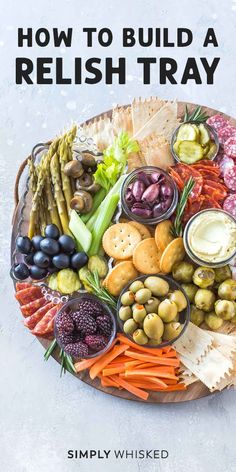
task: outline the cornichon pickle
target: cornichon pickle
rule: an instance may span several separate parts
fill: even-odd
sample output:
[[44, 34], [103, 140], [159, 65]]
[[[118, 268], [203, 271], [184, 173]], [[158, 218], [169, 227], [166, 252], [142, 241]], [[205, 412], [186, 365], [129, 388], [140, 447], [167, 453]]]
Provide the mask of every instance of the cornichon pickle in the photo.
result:
[[81, 288], [81, 284], [78, 275], [71, 269], [61, 269], [63, 270], [59, 271], [57, 276], [58, 290], [62, 293], [69, 294], [74, 292], [80, 289]]

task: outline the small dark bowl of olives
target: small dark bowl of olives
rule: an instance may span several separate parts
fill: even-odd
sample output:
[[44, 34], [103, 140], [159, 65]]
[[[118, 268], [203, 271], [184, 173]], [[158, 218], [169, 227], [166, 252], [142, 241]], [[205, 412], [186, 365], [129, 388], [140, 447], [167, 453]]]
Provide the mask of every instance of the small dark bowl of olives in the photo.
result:
[[129, 174], [123, 183], [121, 191], [121, 201], [123, 210], [129, 218], [145, 224], [154, 225], [165, 219], [167, 219], [173, 214], [178, 202], [178, 191], [175, 183], [168, 173], [157, 167], [153, 166], [145, 166], [135, 170]]
[[160, 274], [154, 275], [143, 275], [135, 279], [124, 288], [121, 293], [118, 301], [117, 310], [117, 317], [119, 326], [126, 336], [139, 345], [152, 348], [161, 348], [174, 343], [185, 331], [190, 319], [190, 304], [187, 295], [181, 286], [174, 280], [171, 277]]

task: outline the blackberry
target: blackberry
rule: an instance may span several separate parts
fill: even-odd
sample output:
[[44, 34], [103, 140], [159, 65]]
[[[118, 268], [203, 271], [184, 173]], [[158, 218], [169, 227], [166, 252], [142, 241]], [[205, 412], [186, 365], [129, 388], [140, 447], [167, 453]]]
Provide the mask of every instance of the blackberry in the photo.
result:
[[83, 358], [88, 356], [88, 346], [84, 343], [80, 341], [72, 344], [67, 344], [65, 348], [65, 352], [75, 358]]
[[74, 323], [70, 315], [70, 314], [65, 311], [59, 314], [56, 319], [56, 327], [58, 331], [59, 336], [60, 335], [64, 333], [70, 334], [73, 332], [74, 328]]
[[84, 340], [84, 341], [87, 345], [87, 346], [96, 351], [100, 351], [104, 348], [105, 348], [108, 343], [108, 339], [103, 335], [96, 334], [94, 335], [87, 335]]
[[87, 299], [83, 299], [79, 302], [78, 306], [77, 311], [72, 313], [72, 318], [75, 322], [80, 313], [85, 314], [86, 314], [91, 316], [95, 318], [98, 316], [103, 314], [103, 308], [99, 303], [94, 300]]
[[74, 333], [66, 334], [67, 333], [63, 333], [58, 335], [58, 339], [62, 346], [64, 348], [66, 345], [71, 344], [75, 342], [75, 338]]
[[109, 337], [111, 336], [112, 326], [111, 320], [109, 316], [107, 315], [101, 315], [96, 318], [96, 321], [99, 333]]
[[80, 331], [85, 335], [92, 334], [96, 333], [97, 329], [97, 325], [95, 319], [90, 315], [86, 313], [78, 313], [77, 311], [77, 315], [75, 319], [76, 328]]

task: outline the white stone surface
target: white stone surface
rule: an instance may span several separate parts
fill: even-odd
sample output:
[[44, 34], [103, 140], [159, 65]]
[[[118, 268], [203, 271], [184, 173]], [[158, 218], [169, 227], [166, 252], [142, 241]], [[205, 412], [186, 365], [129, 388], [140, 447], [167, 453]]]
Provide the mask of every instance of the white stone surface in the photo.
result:
[[[236, 99], [235, 94], [236, 70], [235, 65], [236, 19], [235, 2], [228, 0], [158, 0], [88, 0], [42, 0], [38, 3], [27, 0], [5, 2], [0, 0], [0, 44], [1, 70], [0, 95], [1, 99], [0, 118], [0, 151], [1, 207], [0, 216], [1, 250], [0, 270], [1, 284], [0, 352], [1, 366], [0, 401], [1, 432], [0, 439], [0, 468], [2, 472], [21, 472], [120, 471], [175, 472], [179, 471], [204, 472], [236, 471], [235, 444], [236, 405], [235, 392], [229, 391], [187, 404], [163, 405], [145, 405], [123, 401], [103, 394], [92, 389], [68, 374], [60, 379], [58, 366], [53, 359], [44, 364], [42, 346], [24, 329], [18, 306], [13, 297], [13, 287], [8, 275], [14, 179], [18, 168], [35, 143], [49, 139], [73, 120], [82, 121], [109, 108], [115, 103], [126, 103], [136, 96], [160, 95], [165, 98], [177, 98], [211, 106], [235, 116]], [[66, 70], [70, 70], [72, 59], [76, 55], [104, 57], [108, 55], [116, 57], [125, 53], [129, 59], [129, 65], [127, 85], [39, 86], [14, 86], [14, 64], [16, 56], [63, 56], [66, 62]], [[219, 49], [209, 48], [209, 54], [222, 57], [214, 86], [194, 85], [142, 86], [134, 58], [141, 55], [176, 57], [180, 66], [188, 55], [195, 56], [204, 55], [208, 52], [199, 45], [208, 26], [214, 26], [219, 42]], [[109, 49], [96, 47], [92, 50], [82, 49], [81, 43], [75, 41], [71, 49], [54, 50], [49, 46], [43, 49], [17, 50], [17, 29], [19, 27], [73, 27], [78, 30], [85, 26], [110, 27], [117, 38]], [[118, 33], [123, 26], [168, 27], [174, 32], [177, 27], [186, 26], [194, 31], [194, 44], [185, 50], [157, 50], [150, 48], [147, 52], [138, 47], [124, 52], [118, 39]], [[166, 461], [130, 460], [124, 462], [95, 460], [68, 461], [66, 457], [67, 449], [84, 449], [169, 449], [169, 457]]]

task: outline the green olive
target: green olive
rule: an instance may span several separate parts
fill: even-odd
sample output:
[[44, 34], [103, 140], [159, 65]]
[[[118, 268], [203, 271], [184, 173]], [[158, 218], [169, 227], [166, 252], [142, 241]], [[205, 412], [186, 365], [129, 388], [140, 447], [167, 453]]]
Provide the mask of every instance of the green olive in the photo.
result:
[[169, 290], [169, 286], [168, 282], [163, 279], [159, 277], [154, 276], [150, 276], [146, 278], [144, 282], [145, 287], [149, 289], [153, 295], [158, 296], [166, 296]]
[[171, 322], [176, 316], [178, 311], [177, 306], [174, 301], [168, 300], [170, 299], [164, 299], [160, 304], [158, 308], [158, 314], [163, 321], [166, 322]]
[[218, 289], [218, 294], [221, 299], [231, 300], [236, 300], [236, 281], [232, 279], [228, 279], [223, 282], [220, 285]]
[[133, 333], [138, 327], [137, 323], [133, 320], [133, 318], [126, 320], [123, 326], [123, 329], [126, 334], [132, 335]]
[[204, 315], [205, 315], [204, 311], [197, 308], [196, 306], [192, 305], [190, 307], [190, 318], [191, 322], [197, 326], [199, 326], [203, 323], [204, 319]]
[[157, 346], [161, 344], [162, 342], [162, 338], [158, 338], [160, 339], [149, 339], [148, 344], [148, 345], [153, 346]]
[[218, 316], [224, 320], [230, 320], [234, 317], [235, 313], [235, 309], [234, 304], [232, 301], [224, 300], [217, 300], [215, 304], [215, 311]]
[[194, 284], [189, 283], [187, 284], [181, 284], [181, 285], [187, 296], [191, 304], [194, 300], [194, 298], [196, 293], [198, 289]]
[[146, 310], [144, 306], [145, 305], [135, 304], [134, 304], [132, 308], [133, 314], [133, 318], [137, 324], [142, 323], [144, 319], [147, 314]]
[[182, 330], [182, 326], [180, 323], [176, 322], [165, 323], [164, 329], [163, 340], [166, 341], [170, 341], [174, 339], [178, 336], [179, 336]]
[[236, 315], [234, 315], [234, 317], [230, 320], [231, 322], [232, 323], [236, 325]]
[[133, 292], [129, 291], [125, 292], [124, 292], [121, 297], [121, 303], [122, 305], [126, 305], [128, 306], [133, 304], [135, 299], [134, 296]]
[[162, 337], [164, 329], [164, 325], [162, 319], [155, 313], [149, 313], [145, 318], [143, 324], [143, 328], [145, 333], [149, 338], [154, 339], [160, 339], [160, 337]]
[[201, 288], [207, 288], [213, 285], [215, 278], [215, 273], [213, 269], [206, 267], [198, 267], [195, 271], [193, 275], [193, 280], [194, 284]]
[[179, 322], [180, 317], [179, 312], [178, 312], [174, 319], [171, 321], [178, 322]]
[[215, 298], [215, 294], [211, 291], [208, 289], [198, 289], [198, 291], [196, 293], [194, 301], [196, 307], [205, 312], [209, 312], [213, 310], [214, 306]]
[[158, 311], [158, 307], [160, 303], [160, 300], [155, 297], [151, 297], [147, 302], [145, 305], [146, 312], [149, 313], [157, 313]]
[[136, 293], [134, 297], [135, 297], [135, 301], [140, 304], [144, 304], [150, 299], [152, 295], [151, 291], [147, 288], [142, 288], [144, 289], [139, 289]]
[[131, 318], [132, 316], [132, 311], [130, 306], [122, 306], [119, 311], [119, 318], [123, 321], [125, 321]]
[[144, 329], [136, 329], [133, 334], [133, 338], [134, 342], [140, 345], [144, 345], [148, 343], [148, 338], [143, 330]]
[[177, 290], [174, 291], [174, 292], [169, 295], [169, 300], [173, 301], [176, 305], [178, 310], [179, 313], [187, 307], [187, 302], [186, 298], [182, 292], [183, 291]]
[[218, 283], [220, 283], [226, 280], [227, 279], [231, 278], [232, 273], [230, 268], [227, 264], [226, 266], [214, 269], [215, 273], [215, 281]]
[[192, 264], [188, 262], [183, 261], [174, 264], [172, 270], [172, 275], [174, 279], [180, 282], [187, 283], [191, 283], [194, 271], [194, 268]]
[[139, 290], [145, 287], [144, 286], [144, 285], [142, 281], [141, 280], [137, 280], [133, 282], [132, 283], [129, 288], [129, 290], [133, 292], [134, 293], [135, 293]]
[[205, 314], [205, 319], [204, 317], [205, 322], [209, 328], [213, 330], [217, 330], [221, 327], [223, 323], [223, 319], [219, 317], [214, 313], [216, 312], [212, 312]]

